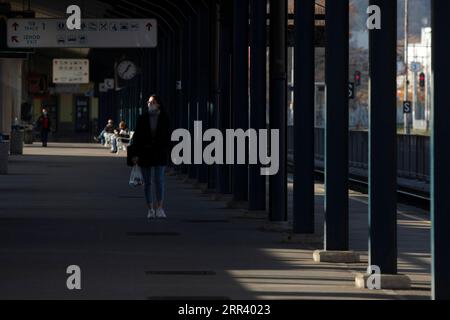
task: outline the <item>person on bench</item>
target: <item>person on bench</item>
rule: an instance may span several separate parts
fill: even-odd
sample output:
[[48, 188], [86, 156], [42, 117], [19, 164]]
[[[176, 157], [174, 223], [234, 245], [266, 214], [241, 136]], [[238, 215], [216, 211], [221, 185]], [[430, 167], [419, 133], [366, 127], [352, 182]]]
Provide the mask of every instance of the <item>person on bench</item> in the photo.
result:
[[94, 137], [94, 139], [96, 142], [100, 142], [102, 145], [106, 145], [110, 143], [111, 143], [111, 139], [114, 134], [115, 126], [114, 128], [114, 123], [112, 119], [108, 120], [108, 123], [104, 129], [100, 134], [98, 137]]
[[130, 132], [125, 122], [123, 120], [119, 125], [119, 129], [114, 132], [115, 133], [113, 137], [111, 139], [111, 153], [117, 153], [118, 151], [118, 144], [120, 140], [123, 143], [128, 143], [130, 140]]

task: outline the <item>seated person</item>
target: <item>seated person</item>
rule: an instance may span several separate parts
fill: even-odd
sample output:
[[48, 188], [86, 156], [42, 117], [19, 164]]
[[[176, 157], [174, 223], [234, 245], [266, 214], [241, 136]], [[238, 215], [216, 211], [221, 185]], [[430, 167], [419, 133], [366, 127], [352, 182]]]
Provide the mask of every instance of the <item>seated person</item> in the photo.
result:
[[105, 145], [111, 142], [112, 137], [114, 134], [115, 129], [113, 120], [109, 119], [111, 120], [108, 120], [108, 123], [104, 129], [100, 134], [98, 137], [94, 137], [95, 142], [99, 142], [103, 145]]
[[130, 132], [125, 122], [123, 121], [119, 124], [119, 129], [115, 131], [115, 133], [111, 140], [111, 146], [112, 144], [111, 153], [117, 153], [118, 151], [118, 141], [120, 140], [123, 142], [129, 142], [131, 135], [130, 137]]

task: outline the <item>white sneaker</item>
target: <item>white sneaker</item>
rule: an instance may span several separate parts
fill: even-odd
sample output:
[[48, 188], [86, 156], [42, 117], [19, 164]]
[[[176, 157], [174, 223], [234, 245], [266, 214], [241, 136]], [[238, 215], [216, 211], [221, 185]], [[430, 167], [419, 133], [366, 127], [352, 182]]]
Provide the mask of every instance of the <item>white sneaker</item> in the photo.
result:
[[154, 209], [149, 209], [148, 212], [148, 214], [147, 218], [150, 219], [155, 219], [156, 217], [156, 213]]
[[159, 209], [157, 209], [156, 212], [156, 218], [161, 219], [166, 219], [167, 217], [163, 209], [161, 208]]

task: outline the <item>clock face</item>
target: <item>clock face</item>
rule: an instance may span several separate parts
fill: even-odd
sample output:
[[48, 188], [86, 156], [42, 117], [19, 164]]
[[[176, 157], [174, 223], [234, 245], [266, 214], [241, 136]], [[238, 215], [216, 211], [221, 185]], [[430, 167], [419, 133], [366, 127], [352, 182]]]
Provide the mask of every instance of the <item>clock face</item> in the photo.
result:
[[130, 80], [134, 78], [136, 76], [137, 72], [137, 66], [131, 61], [125, 60], [120, 63], [117, 67], [117, 72], [120, 78], [124, 80]]

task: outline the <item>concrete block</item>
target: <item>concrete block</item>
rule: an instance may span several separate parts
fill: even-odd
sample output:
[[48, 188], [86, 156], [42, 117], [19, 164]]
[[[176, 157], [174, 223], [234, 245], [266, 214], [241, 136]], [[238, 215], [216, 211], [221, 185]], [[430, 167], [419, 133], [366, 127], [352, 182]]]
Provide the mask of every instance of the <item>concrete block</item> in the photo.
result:
[[[380, 290], [410, 290], [412, 285], [411, 280], [408, 276], [404, 275], [380, 275], [380, 281], [381, 285]], [[361, 289], [367, 289], [368, 280], [371, 275], [365, 274], [357, 274], [355, 278], [355, 282], [356, 288]]]
[[360, 255], [358, 253], [351, 251], [332, 251], [318, 250], [313, 253], [313, 258], [316, 263], [361, 263]]

